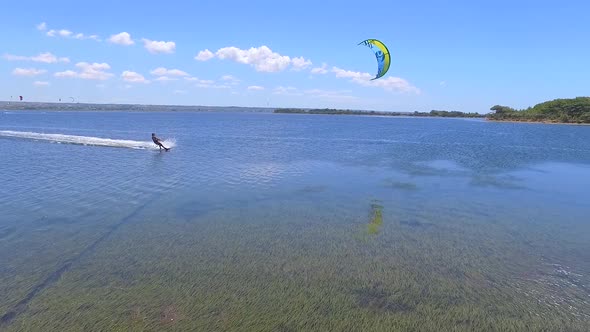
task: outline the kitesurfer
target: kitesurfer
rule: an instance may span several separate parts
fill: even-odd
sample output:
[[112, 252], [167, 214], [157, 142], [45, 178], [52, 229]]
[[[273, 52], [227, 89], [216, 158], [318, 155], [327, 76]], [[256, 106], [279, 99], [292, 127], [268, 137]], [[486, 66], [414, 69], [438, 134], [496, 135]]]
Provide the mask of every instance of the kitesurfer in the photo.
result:
[[156, 134], [154, 133], [152, 133], [152, 140], [158, 147], [159, 145], [160, 151], [163, 147], [165, 150], [165, 151], [169, 151], [169, 148], [167, 148], [162, 144], [160, 139], [154, 135]]

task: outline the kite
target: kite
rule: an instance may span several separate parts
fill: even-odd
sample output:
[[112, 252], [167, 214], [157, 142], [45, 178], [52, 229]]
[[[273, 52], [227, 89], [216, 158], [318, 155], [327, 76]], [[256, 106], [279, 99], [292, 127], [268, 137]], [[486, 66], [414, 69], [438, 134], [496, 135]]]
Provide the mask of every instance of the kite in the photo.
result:
[[385, 45], [381, 41], [374, 39], [368, 39], [358, 44], [359, 45], [364, 45], [370, 48], [375, 54], [377, 60], [378, 66], [378, 71], [376, 77], [371, 80], [374, 80], [384, 76], [389, 69], [390, 65], [390, 55], [389, 51]]

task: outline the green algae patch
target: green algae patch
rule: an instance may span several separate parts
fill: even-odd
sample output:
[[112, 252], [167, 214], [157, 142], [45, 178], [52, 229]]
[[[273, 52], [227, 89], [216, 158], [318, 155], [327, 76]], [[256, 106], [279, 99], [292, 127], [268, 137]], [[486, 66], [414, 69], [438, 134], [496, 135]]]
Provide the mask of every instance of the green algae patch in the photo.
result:
[[368, 229], [368, 233], [372, 235], [379, 233], [380, 227], [382, 226], [383, 222], [383, 212], [382, 214], [383, 206], [381, 205], [376, 203], [372, 203], [370, 209]]

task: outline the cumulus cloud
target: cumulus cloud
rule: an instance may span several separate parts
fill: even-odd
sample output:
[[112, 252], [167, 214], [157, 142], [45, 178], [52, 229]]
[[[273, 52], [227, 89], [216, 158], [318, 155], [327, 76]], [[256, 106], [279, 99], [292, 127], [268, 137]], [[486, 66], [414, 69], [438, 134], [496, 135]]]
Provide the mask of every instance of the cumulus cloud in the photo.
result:
[[48, 30], [47, 23], [43, 22], [36, 26], [37, 30], [44, 32], [47, 36], [52, 37], [56, 37], [71, 38], [80, 40], [91, 39], [96, 41], [100, 41], [100, 38], [96, 35], [86, 35], [83, 33], [76, 33], [70, 30], [66, 29], [57, 29], [59, 30], [53, 29]]
[[307, 60], [302, 57], [296, 57], [291, 60], [292, 65], [294, 70], [302, 70], [312, 65], [312, 62], [309, 60]]
[[311, 61], [307, 60], [302, 57], [294, 58], [274, 52], [268, 46], [252, 47], [249, 49], [242, 49], [232, 46], [222, 48], [213, 53], [208, 50], [200, 51], [194, 59], [205, 61], [216, 57], [223, 60], [225, 59], [252, 66], [258, 71], [263, 72], [278, 72], [286, 69], [291, 65], [295, 70], [299, 70], [311, 65]]
[[111, 35], [109, 39], [108, 40], [110, 43], [127, 46], [135, 44], [131, 37], [129, 33], [125, 32], [120, 32], [122, 33]]
[[153, 54], [162, 53], [174, 53], [176, 45], [175, 42], [169, 41], [168, 42], [164, 41], [155, 41], [143, 38], [142, 41], [144, 42], [144, 46], [149, 52]]
[[70, 70], [55, 73], [54, 76], [61, 78], [78, 78], [90, 80], [106, 80], [113, 76], [113, 74], [106, 71], [110, 69], [110, 65], [106, 63], [94, 63], [80, 62], [75, 65], [79, 70], [78, 72]]
[[130, 71], [125, 71], [121, 74], [121, 78], [125, 81], [127, 82], [138, 83], [150, 83], [150, 81], [146, 79], [145, 78], [144, 76], [136, 72]]
[[49, 82], [45, 81], [36, 81], [32, 84], [38, 87], [42, 87], [49, 86], [50, 84]]
[[342, 69], [337, 67], [333, 67], [332, 71], [337, 78], [345, 78], [350, 79], [350, 81], [360, 85], [367, 86], [379, 87], [389, 91], [393, 91], [419, 94], [420, 90], [412, 85], [404, 79], [396, 77], [387, 77], [374, 80], [371, 80], [374, 76], [368, 73], [356, 72]]
[[80, 69], [79, 77], [83, 79], [98, 80], [105, 80], [114, 75], [105, 71], [111, 68], [107, 63], [92, 63], [92, 64], [84, 62], [80, 62], [75, 65]]
[[260, 91], [265, 90], [265, 88], [261, 86], [258, 86], [254, 85], [252, 86], [248, 86], [247, 89], [253, 91]]
[[177, 69], [169, 69], [162, 67], [158, 67], [150, 72], [152, 75], [157, 76], [174, 76], [181, 77], [190, 76], [189, 74], [181, 70]]
[[35, 76], [43, 74], [47, 71], [43, 69], [27, 68], [15, 68], [12, 73], [13, 75], [18, 76]]
[[195, 60], [202, 61], [206, 61], [212, 59], [216, 55], [209, 50], [207, 49], [203, 51], [201, 51], [195, 56]]
[[40, 54], [36, 56], [22, 56], [7, 54], [3, 56], [6, 60], [13, 61], [29, 61], [47, 63], [55, 63], [59, 62], [68, 63], [70, 62], [69, 58], [65, 57], [57, 57], [50, 52], [40, 53]]
[[276, 72], [284, 70], [289, 66], [291, 59], [287, 56], [281, 55], [278, 53], [274, 52], [266, 46], [263, 46], [258, 48], [253, 47], [247, 50], [242, 50], [235, 47], [226, 47], [218, 50], [216, 54], [219, 59], [228, 59], [240, 63], [252, 65], [257, 71], [266, 72]]
[[311, 73], [314, 74], [324, 74], [328, 73], [327, 66], [326, 62], [325, 64], [324, 62], [321, 67], [316, 67], [311, 69]]

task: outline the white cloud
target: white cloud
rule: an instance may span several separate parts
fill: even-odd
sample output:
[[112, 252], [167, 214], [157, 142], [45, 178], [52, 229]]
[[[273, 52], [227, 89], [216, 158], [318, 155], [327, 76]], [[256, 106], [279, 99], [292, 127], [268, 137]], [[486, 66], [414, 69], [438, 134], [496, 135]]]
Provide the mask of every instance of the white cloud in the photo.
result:
[[45, 81], [36, 81], [32, 84], [38, 87], [42, 87], [49, 86], [50, 84], [49, 82]]
[[162, 82], [170, 81], [174, 81], [178, 80], [178, 78], [174, 78], [166, 76], [161, 76], [157, 78], [154, 80]]
[[259, 47], [252, 47], [248, 49], [241, 49], [233, 46], [221, 48], [214, 53], [208, 50], [200, 51], [194, 59], [204, 61], [217, 57], [219, 59], [228, 59], [240, 63], [249, 65], [253, 67], [258, 71], [263, 72], [277, 72], [285, 70], [290, 66], [295, 70], [300, 70], [310, 66], [312, 62], [302, 57], [293, 58], [274, 52], [268, 47], [263, 45]]
[[149, 72], [153, 75], [158, 76], [180, 76], [178, 77], [186, 76], [190, 76], [189, 74], [181, 70], [177, 69], [168, 69], [163, 67], [159, 67]]
[[75, 65], [80, 69], [79, 77], [83, 79], [98, 80], [105, 80], [109, 78], [114, 75], [105, 71], [111, 68], [107, 63], [94, 63], [90, 64], [85, 62], [80, 62]]
[[196, 77], [185, 77], [184, 79], [188, 81], [198, 81], [200, 80]]
[[43, 69], [27, 68], [15, 68], [12, 73], [13, 75], [18, 76], [35, 76], [43, 74], [47, 71]]
[[176, 45], [175, 42], [169, 41], [170, 42], [160, 41], [154, 41], [147, 39], [143, 38], [142, 41], [144, 42], [144, 46], [149, 52], [154, 54], [159, 53], [174, 53]]
[[349, 78], [351, 82], [356, 83], [360, 85], [367, 86], [379, 87], [389, 91], [394, 91], [412, 93], [419, 94], [420, 90], [412, 85], [404, 79], [396, 77], [389, 77], [372, 80], [374, 76], [368, 73], [364, 73], [345, 70], [333, 66], [332, 71], [336, 76], [338, 78]]
[[210, 50], [206, 49], [204, 51], [200, 51], [195, 58], [195, 60], [202, 61], [206, 61], [211, 59], [215, 56]]
[[306, 68], [312, 65], [312, 62], [309, 60], [307, 60], [302, 57], [294, 57], [296, 58], [292, 58], [291, 62], [294, 70], [301, 70]]
[[261, 86], [257, 86], [253, 85], [254, 86], [248, 86], [247, 89], [253, 91], [258, 91], [265, 90], [265, 88]]
[[276, 72], [281, 71], [287, 68], [291, 61], [290, 57], [281, 55], [273, 51], [265, 45], [257, 48], [253, 47], [247, 50], [243, 50], [235, 47], [227, 47], [219, 49], [216, 53], [216, 56], [220, 59], [228, 59], [236, 62], [253, 66], [257, 71], [264, 72]]
[[58, 29], [60, 30], [51, 29], [47, 31], [47, 23], [43, 22], [36, 26], [39, 31], [46, 31], [45, 34], [50, 37], [56, 37], [71, 38], [80, 40], [91, 39], [97, 41], [101, 41], [97, 35], [86, 35], [82, 33], [75, 33], [70, 30], [66, 29]]
[[54, 76], [60, 78], [73, 78], [78, 76], [78, 73], [74, 71], [70, 70], [65, 70], [67, 71], [57, 72], [54, 75]]
[[106, 71], [110, 69], [110, 65], [106, 63], [94, 63], [80, 62], [75, 65], [80, 70], [77, 72], [70, 70], [55, 73], [54, 76], [61, 78], [78, 78], [90, 80], [106, 80], [113, 76], [113, 74]]
[[196, 87], [201, 88], [221, 89], [231, 89], [231, 86], [230, 86], [226, 84], [218, 84], [213, 80], [207, 80], [199, 79], [198, 78]]
[[280, 95], [299, 96], [303, 95], [303, 93], [299, 92], [298, 91], [295, 87], [287, 87], [279, 86], [274, 89], [273, 94]]
[[327, 66], [326, 62], [325, 64], [324, 62], [321, 67], [312, 68], [311, 71], [312, 74], [324, 74], [328, 73]]
[[70, 31], [65, 29], [63, 29], [58, 31], [58, 34], [63, 37], [69, 37], [74, 33]]
[[240, 80], [235, 77], [231, 75], [225, 75], [221, 77], [222, 82], [223, 81], [228, 82], [228, 84], [234, 85], [238, 85], [240, 82]]
[[111, 35], [108, 41], [114, 44], [122, 45], [126, 46], [133, 45], [134, 43], [129, 33], [125, 32], [122, 32], [118, 34]]
[[42, 53], [37, 56], [31, 57], [31, 60], [37, 62], [52, 63], [59, 62], [68, 63], [70, 62], [69, 58], [65, 57], [60, 57], [58, 58], [54, 55], [48, 52], [44, 53]]
[[48, 63], [54, 63], [58, 62], [69, 63], [69, 58], [65, 57], [57, 57], [50, 52], [41, 53], [36, 56], [22, 56], [7, 54], [3, 56], [6, 60], [13, 61], [28, 61]]
[[73, 38], [81, 40], [90, 39], [97, 41], [101, 41], [100, 40], [97, 35], [89, 35], [89, 36], [82, 34], [84, 33], [79, 33], [74, 36], [73, 37]]
[[125, 71], [121, 74], [121, 78], [125, 81], [135, 83], [150, 83], [150, 81], [146, 80], [144, 76], [136, 72], [130, 71]]
[[205, 84], [199, 83], [201, 84], [197, 84], [197, 87], [202, 88], [220, 89], [231, 89], [231, 87], [227, 85], [221, 85], [209, 84]]
[[211, 85], [215, 83], [213, 80], [198, 80], [199, 84], [202, 85]]
[[4, 56], [3, 54], [3, 58], [9, 61], [15, 61], [28, 60], [32, 59], [30, 57], [22, 56], [13, 55], [9, 54], [5, 54]]

